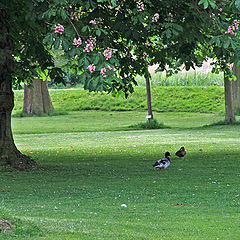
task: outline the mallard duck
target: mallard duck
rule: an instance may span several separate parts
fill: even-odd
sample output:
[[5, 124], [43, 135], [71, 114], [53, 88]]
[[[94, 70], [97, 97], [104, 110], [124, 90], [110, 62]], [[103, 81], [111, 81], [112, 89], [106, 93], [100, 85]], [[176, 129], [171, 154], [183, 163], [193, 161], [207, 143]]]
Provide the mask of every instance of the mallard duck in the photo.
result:
[[160, 171], [163, 167], [164, 171], [170, 164], [170, 157], [169, 159], [170, 153], [168, 152], [165, 153], [165, 158], [161, 158], [160, 160], [156, 161], [156, 162], [153, 166], [153, 167], [158, 168], [160, 168]]
[[178, 157], [184, 157], [186, 154], [185, 148], [183, 147], [181, 147], [180, 150], [177, 151], [176, 154]]

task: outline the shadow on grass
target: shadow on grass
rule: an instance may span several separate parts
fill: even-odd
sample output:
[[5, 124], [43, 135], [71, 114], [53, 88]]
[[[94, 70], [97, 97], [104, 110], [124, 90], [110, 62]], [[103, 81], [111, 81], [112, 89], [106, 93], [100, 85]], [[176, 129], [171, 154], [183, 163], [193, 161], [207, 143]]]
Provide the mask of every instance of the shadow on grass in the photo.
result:
[[128, 129], [134, 130], [149, 129], [160, 129], [171, 128], [171, 127], [166, 125], [163, 123], [158, 122], [156, 119], [152, 119], [152, 120], [144, 122], [139, 123], [134, 125], [129, 126]]
[[29, 117], [44, 117], [64, 115], [68, 115], [69, 113], [66, 111], [58, 110], [51, 113], [47, 114], [33, 115], [35, 114], [26, 114], [21, 112], [17, 112], [13, 114], [12, 113], [12, 117], [18, 118]]
[[235, 123], [230, 124], [228, 123], [224, 120], [220, 121], [206, 125], [204, 125], [201, 127], [199, 128], [204, 128], [218, 126], [239, 126], [240, 125], [240, 121], [238, 121]]

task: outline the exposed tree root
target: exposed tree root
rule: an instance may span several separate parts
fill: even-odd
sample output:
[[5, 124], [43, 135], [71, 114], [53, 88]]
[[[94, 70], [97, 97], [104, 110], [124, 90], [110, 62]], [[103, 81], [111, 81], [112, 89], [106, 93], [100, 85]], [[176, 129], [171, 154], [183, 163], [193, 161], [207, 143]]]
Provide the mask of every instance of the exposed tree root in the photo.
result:
[[0, 151], [0, 164], [3, 166], [8, 166], [16, 169], [22, 171], [26, 170], [30, 170], [36, 167], [37, 167], [37, 165], [35, 161], [28, 156], [23, 154], [19, 151], [18, 150], [14, 150], [12, 151], [3, 152], [1, 153]]

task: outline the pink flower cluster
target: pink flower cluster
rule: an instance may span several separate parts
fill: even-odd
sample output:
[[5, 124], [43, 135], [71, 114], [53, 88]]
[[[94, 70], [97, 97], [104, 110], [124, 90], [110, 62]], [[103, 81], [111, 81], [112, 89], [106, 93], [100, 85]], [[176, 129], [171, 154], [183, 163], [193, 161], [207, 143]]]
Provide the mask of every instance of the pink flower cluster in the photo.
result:
[[159, 18], [159, 14], [157, 13], [153, 15], [155, 16], [152, 17], [152, 22], [157, 22]]
[[88, 43], [84, 48], [83, 52], [88, 52], [93, 51], [93, 47], [94, 47], [93, 43]]
[[94, 20], [96, 19], [92, 20], [88, 23], [96, 25], [96, 20]]
[[108, 70], [111, 70], [116, 71], [116, 69], [115, 68], [111, 68], [108, 64]]
[[77, 39], [76, 38], [73, 40], [73, 44], [77, 46], [78, 48], [82, 43], [82, 41], [80, 37]]
[[234, 23], [230, 26], [228, 27], [228, 31], [225, 32], [225, 34], [230, 34], [236, 36], [237, 36], [237, 34], [236, 30], [240, 29], [239, 28], [239, 25], [240, 21], [238, 20], [234, 20]]
[[104, 79], [106, 76], [106, 68], [101, 68], [100, 72]]
[[92, 64], [87, 67], [90, 72], [94, 72], [96, 70], [96, 66], [93, 64]]
[[[106, 73], [108, 69], [110, 71], [111, 70], [116, 71], [116, 69], [111, 67], [110, 68], [109, 64], [107, 69], [104, 67], [100, 69], [100, 73], [104, 79], [105, 78], [107, 77]], [[93, 64], [89, 65], [87, 68], [91, 73], [95, 71], [96, 70], [96, 66]]]
[[95, 38], [91, 38], [85, 42], [87, 43], [86, 46], [84, 48], [83, 52], [88, 52], [93, 51], [94, 45], [96, 41], [96, 39]]
[[111, 58], [112, 54], [112, 53], [116, 51], [116, 49], [107, 48], [106, 51], [105, 49], [103, 54], [106, 59], [107, 60]]
[[137, 11], [143, 11], [144, 9], [144, 4], [140, 1], [138, 2], [137, 3]]
[[57, 33], [62, 34], [64, 30], [64, 26], [60, 24], [59, 24], [55, 26], [55, 33]]

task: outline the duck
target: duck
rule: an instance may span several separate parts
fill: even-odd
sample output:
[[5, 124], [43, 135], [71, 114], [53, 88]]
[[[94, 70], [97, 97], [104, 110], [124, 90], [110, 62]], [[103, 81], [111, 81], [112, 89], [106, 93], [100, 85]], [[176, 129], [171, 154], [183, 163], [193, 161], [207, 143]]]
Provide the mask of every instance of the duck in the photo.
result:
[[186, 151], [184, 147], [181, 147], [180, 150], [179, 149], [176, 153], [176, 156], [180, 157], [184, 157], [186, 155]]
[[161, 160], [156, 161], [156, 163], [152, 166], [155, 168], [160, 168], [160, 170], [162, 169], [164, 170], [169, 166], [171, 161], [170, 160], [169, 155], [170, 157], [170, 153], [168, 152], [166, 152], [165, 155], [165, 157], [160, 159]]

